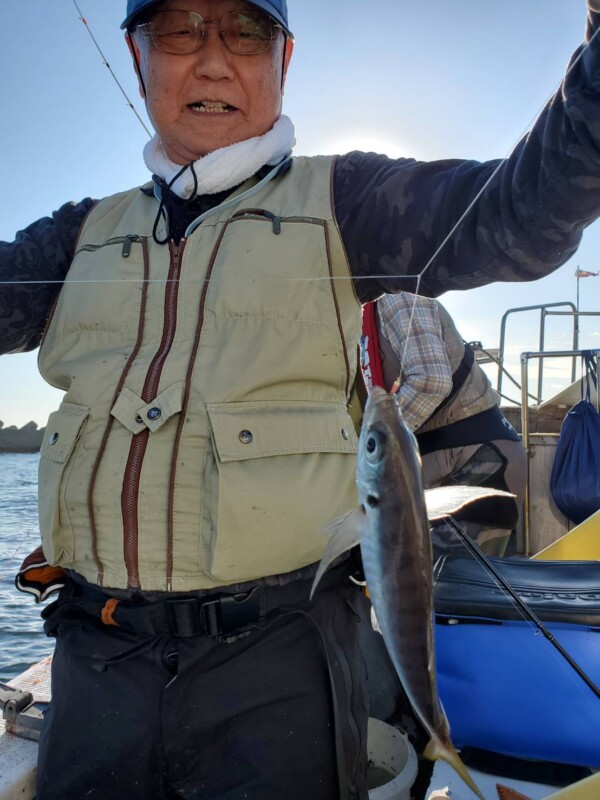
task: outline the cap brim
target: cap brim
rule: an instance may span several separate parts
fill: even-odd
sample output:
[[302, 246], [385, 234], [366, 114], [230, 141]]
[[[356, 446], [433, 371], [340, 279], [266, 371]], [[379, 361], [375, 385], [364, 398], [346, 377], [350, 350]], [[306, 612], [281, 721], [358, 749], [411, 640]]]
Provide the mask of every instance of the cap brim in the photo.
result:
[[119, 28], [124, 29], [129, 28], [136, 18], [140, 16], [144, 11], [148, 10], [151, 6], [160, 4], [163, 0], [148, 0], [138, 6], [135, 11], [128, 15], [123, 22]]
[[275, 8], [270, 0], [245, 0], [252, 5], [264, 11], [278, 23], [282, 26], [288, 36], [293, 38], [293, 34], [289, 28], [288, 24], [281, 14], [278, 9]]
[[[280, 24], [290, 38], [293, 38], [293, 34], [289, 28], [287, 22], [269, 0], [245, 0], [250, 4], [264, 11], [279, 24]], [[122, 29], [129, 28], [136, 18], [142, 13], [153, 5], [157, 5], [163, 0], [148, 0], [148, 2], [144, 3], [137, 8], [136, 11], [126, 17], [120, 27]]]

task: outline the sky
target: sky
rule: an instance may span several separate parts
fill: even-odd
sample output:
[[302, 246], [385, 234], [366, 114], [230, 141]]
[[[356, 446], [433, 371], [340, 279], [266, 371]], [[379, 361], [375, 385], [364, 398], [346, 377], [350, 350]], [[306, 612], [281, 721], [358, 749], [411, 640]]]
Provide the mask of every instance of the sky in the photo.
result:
[[[586, 11], [585, 0], [375, 0], [367, 4], [354, 0], [288, 0], [290, 23], [297, 40], [286, 88], [284, 110], [296, 124], [297, 154], [312, 155], [360, 149], [425, 160], [460, 157], [482, 160], [506, 156], [525, 132], [561, 80], [570, 55], [583, 39]], [[73, 0], [28, 0], [27, 4], [3, 2], [0, 35], [0, 108], [0, 180], [4, 191], [0, 206], [0, 240], [13, 240], [16, 231], [67, 202], [90, 196], [98, 198], [145, 182], [149, 177], [141, 155], [147, 134], [122, 95], [82, 23]], [[509, 308], [576, 300], [575, 269], [600, 270], [600, 223], [594, 223], [585, 233], [578, 254], [551, 276], [530, 284], [500, 284], [466, 292], [452, 292], [441, 297], [465, 339], [478, 340], [489, 348], [498, 347], [502, 314]], [[0, 421], [19, 426], [32, 419], [42, 425], [61, 400], [60, 392], [47, 386], [37, 373], [35, 353], [0, 357]], [[144, 111], [120, 27], [126, 0], [77, 0], [81, 10], [118, 79], [142, 116]], [[507, 360], [516, 370], [521, 350], [538, 350], [537, 313], [512, 316], [507, 329]], [[547, 322], [547, 345], [561, 350], [571, 346], [572, 321], [555, 316]], [[580, 281], [581, 311], [600, 310], [600, 277]], [[581, 346], [600, 347], [600, 317], [581, 320]], [[550, 388], [557, 379], [558, 366], [548, 370]]]

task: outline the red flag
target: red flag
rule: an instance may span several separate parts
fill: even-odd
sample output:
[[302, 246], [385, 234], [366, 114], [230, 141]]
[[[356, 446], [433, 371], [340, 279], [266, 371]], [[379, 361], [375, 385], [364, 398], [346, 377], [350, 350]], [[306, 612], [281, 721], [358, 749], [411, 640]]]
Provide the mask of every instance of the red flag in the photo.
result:
[[599, 272], [594, 272], [577, 269], [574, 274], [576, 278], [579, 278], [594, 277], [598, 276]]

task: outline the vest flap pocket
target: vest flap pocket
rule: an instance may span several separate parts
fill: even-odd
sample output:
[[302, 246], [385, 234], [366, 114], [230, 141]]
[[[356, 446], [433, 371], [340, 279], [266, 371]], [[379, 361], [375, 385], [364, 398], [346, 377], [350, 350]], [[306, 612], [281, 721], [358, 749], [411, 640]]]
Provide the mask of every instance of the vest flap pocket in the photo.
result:
[[212, 404], [207, 406], [212, 432], [211, 458], [207, 459], [207, 476], [203, 512], [208, 570], [213, 578], [222, 583], [236, 583], [262, 576], [283, 574], [317, 561], [321, 556], [328, 537], [322, 531], [329, 522], [357, 504], [355, 476], [357, 438], [350, 418], [342, 404], [279, 402]]
[[357, 437], [351, 419], [345, 409], [333, 404], [264, 401], [253, 403], [237, 403], [207, 404], [207, 410], [213, 433], [214, 446], [221, 463], [290, 454], [313, 453], [357, 453]]
[[89, 407], [63, 402], [57, 411], [53, 412], [49, 417], [40, 451], [42, 456], [56, 462], [61, 463], [65, 462], [68, 458], [82, 426], [90, 411]]

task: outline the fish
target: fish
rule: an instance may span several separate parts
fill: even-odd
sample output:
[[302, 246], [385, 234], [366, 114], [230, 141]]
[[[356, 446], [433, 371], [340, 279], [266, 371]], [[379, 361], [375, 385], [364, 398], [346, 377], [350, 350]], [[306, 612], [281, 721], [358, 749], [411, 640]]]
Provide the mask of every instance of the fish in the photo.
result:
[[[433, 624], [433, 566], [429, 522], [416, 439], [401, 419], [397, 396], [374, 386], [366, 405], [359, 439], [356, 477], [360, 506], [332, 523], [329, 529], [331, 536], [313, 582], [312, 593], [329, 565], [345, 551], [359, 543], [368, 591], [376, 618], [392, 662], [413, 709], [430, 736], [424, 755], [431, 760], [442, 759], [448, 763], [480, 800], [485, 799], [469, 774], [451, 740], [448, 722], [439, 699], [436, 676]], [[433, 502], [432, 518], [441, 518], [455, 511], [468, 515], [468, 497], [504, 495], [511, 501], [512, 495], [479, 489], [474, 492], [460, 491]]]

